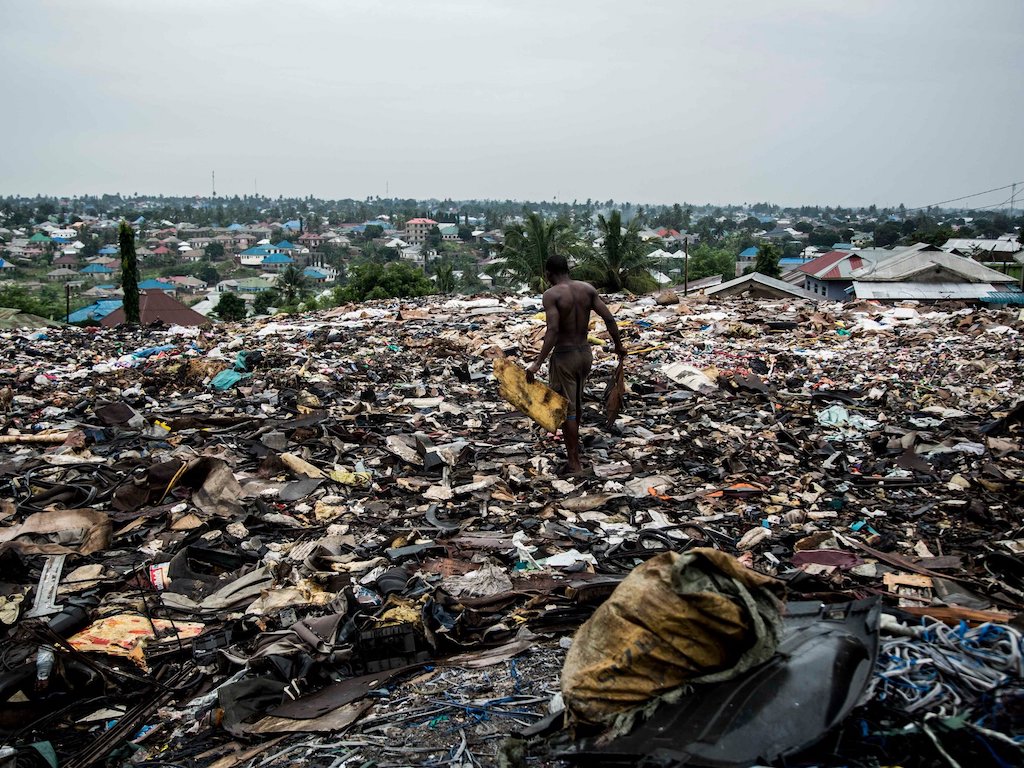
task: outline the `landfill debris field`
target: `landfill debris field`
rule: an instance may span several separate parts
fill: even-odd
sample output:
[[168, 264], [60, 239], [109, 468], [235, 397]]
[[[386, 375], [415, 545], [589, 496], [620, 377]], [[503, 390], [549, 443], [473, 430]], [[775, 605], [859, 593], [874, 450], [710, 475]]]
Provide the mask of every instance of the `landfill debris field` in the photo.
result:
[[537, 296], [453, 300], [431, 297], [197, 328], [27, 329], [0, 332], [0, 765], [25, 767], [174, 766], [197, 768], [627, 765], [1024, 765], [1024, 520], [1023, 313], [959, 305], [808, 304], [798, 301], [609, 299], [629, 353], [620, 375], [603, 323], [591, 325], [594, 364], [580, 421], [584, 472], [562, 477], [563, 441], [508, 405], [494, 377], [496, 359], [526, 367], [540, 348], [545, 326]]

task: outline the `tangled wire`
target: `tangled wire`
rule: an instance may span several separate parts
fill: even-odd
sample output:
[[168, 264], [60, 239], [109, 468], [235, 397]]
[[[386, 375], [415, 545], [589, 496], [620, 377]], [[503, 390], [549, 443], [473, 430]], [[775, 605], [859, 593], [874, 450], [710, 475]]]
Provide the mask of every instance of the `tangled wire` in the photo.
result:
[[1024, 686], [1024, 635], [1014, 627], [986, 623], [972, 629], [962, 622], [956, 629], [931, 619], [925, 619], [920, 627], [896, 627], [901, 636], [883, 637], [871, 691], [873, 699], [907, 715], [933, 715], [948, 717], [968, 713], [979, 723], [999, 708], [1003, 693]]

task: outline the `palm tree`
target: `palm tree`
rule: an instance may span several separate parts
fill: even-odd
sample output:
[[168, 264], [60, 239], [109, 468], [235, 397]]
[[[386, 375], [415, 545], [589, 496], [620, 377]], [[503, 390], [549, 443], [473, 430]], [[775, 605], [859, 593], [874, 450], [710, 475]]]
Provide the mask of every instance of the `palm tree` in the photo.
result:
[[642, 293], [656, 288], [656, 282], [649, 272], [657, 265], [645, 252], [651, 245], [640, 238], [638, 221], [634, 218], [627, 227], [622, 228], [621, 211], [613, 210], [607, 219], [600, 213], [598, 217], [598, 227], [601, 237], [601, 245], [587, 253], [577, 275], [600, 288], [614, 293], [625, 290], [635, 293]]
[[502, 254], [506, 260], [502, 272], [527, 285], [532, 291], [544, 290], [544, 265], [549, 256], [556, 253], [566, 256], [567, 260], [578, 251], [578, 240], [567, 222], [563, 220], [546, 220], [538, 213], [529, 213], [524, 223], [509, 224], [504, 231], [504, 245]]
[[276, 287], [282, 297], [285, 304], [290, 305], [295, 303], [307, 293], [308, 285], [305, 275], [296, 265], [293, 264], [286, 267], [281, 273], [276, 283]]
[[436, 280], [436, 286], [439, 293], [444, 294], [450, 294], [455, 290], [456, 282], [453, 266], [449, 263], [438, 265], [435, 272]]

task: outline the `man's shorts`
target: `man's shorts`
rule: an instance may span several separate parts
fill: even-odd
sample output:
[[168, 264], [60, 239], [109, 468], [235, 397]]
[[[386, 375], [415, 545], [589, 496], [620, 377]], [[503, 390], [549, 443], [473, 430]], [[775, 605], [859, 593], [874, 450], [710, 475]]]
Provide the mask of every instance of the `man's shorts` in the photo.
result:
[[577, 418], [582, 409], [582, 401], [584, 385], [592, 366], [592, 354], [589, 344], [559, 346], [554, 349], [549, 361], [549, 376], [551, 388], [568, 399], [567, 418]]

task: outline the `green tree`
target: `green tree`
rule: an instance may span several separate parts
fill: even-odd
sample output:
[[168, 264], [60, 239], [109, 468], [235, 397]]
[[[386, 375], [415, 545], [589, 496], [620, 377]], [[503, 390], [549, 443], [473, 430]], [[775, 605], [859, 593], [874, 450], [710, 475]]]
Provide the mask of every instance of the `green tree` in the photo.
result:
[[919, 242], [928, 244], [939, 247], [945, 244], [947, 240], [953, 237], [953, 232], [950, 226], [940, 226], [930, 223], [923, 223], [911, 236], [911, 240], [916, 243]]
[[888, 221], [877, 226], [874, 231], [873, 236], [874, 245], [881, 248], [890, 246], [896, 244], [902, 234], [900, 225], [896, 222]]
[[352, 266], [348, 285], [334, 289], [337, 302], [359, 301], [397, 297], [404, 298], [427, 295], [434, 292], [434, 286], [422, 271], [404, 262], [395, 262], [384, 265], [372, 262]]
[[533, 291], [542, 291], [545, 285], [544, 276], [544, 265], [549, 256], [557, 252], [568, 259], [579, 251], [576, 236], [564, 220], [546, 220], [539, 213], [530, 212], [524, 222], [507, 225], [504, 231], [504, 244], [502, 256], [506, 259], [501, 272], [526, 285]]
[[665, 214], [662, 218], [663, 223], [668, 227], [675, 230], [680, 231], [684, 230], [686, 226], [685, 222], [686, 220], [684, 212], [681, 206], [676, 202]]
[[626, 228], [622, 227], [621, 211], [613, 210], [607, 219], [599, 213], [597, 225], [602, 241], [600, 246], [585, 255], [577, 273], [580, 278], [592, 283], [596, 287], [612, 292], [629, 291], [637, 294], [652, 290], [657, 286], [650, 272], [657, 264], [645, 254], [653, 247], [653, 241], [644, 242], [639, 236], [640, 226], [638, 218], [634, 218]]
[[754, 266], [754, 271], [770, 277], [777, 278], [781, 277], [781, 270], [779, 264], [779, 260], [781, 257], [781, 251], [778, 245], [770, 241], [764, 241], [758, 247], [758, 254]]
[[[0, 307], [18, 309], [24, 312], [51, 319], [65, 318], [65, 297], [62, 290], [60, 293], [48, 286], [40, 291], [34, 291], [30, 292], [23, 287], [15, 284], [5, 284], [0, 289]], [[76, 298], [72, 300], [72, 311], [82, 306], [83, 302]]]
[[207, 283], [208, 286], [214, 286], [221, 281], [221, 276], [217, 269], [212, 264], [200, 262], [200, 264], [195, 270], [195, 276], [199, 279]]
[[836, 230], [824, 228], [820, 229], [816, 228], [809, 234], [808, 243], [811, 245], [828, 248], [831, 248], [835, 243], [840, 242], [840, 234]]
[[382, 263], [386, 263], [398, 260], [400, 255], [397, 249], [386, 247], [377, 242], [370, 241], [364, 244], [361, 249], [362, 258], [367, 261], [372, 261]]
[[456, 289], [456, 280], [452, 264], [448, 263], [444, 263], [437, 266], [435, 273], [435, 284], [438, 292], [442, 294], [450, 294]]
[[484, 287], [482, 282], [478, 275], [478, 269], [475, 263], [464, 270], [458, 286], [459, 290], [465, 293], [473, 293], [478, 292]]
[[135, 247], [135, 230], [123, 219], [120, 224], [118, 233], [121, 258], [121, 284], [123, 291], [123, 305], [125, 316], [125, 323], [129, 325], [138, 325], [140, 321], [139, 294], [138, 289], [139, 273]]
[[97, 256], [100, 247], [95, 236], [91, 235], [86, 236], [86, 233], [82, 232], [81, 235], [84, 245], [80, 252], [83, 259], [89, 259]]
[[222, 294], [213, 312], [219, 319], [230, 322], [243, 320], [246, 316], [247, 312], [245, 302], [241, 297], [231, 292], [227, 292]]
[[365, 241], [371, 241], [382, 236], [384, 231], [383, 225], [367, 225], [363, 232], [363, 237]]
[[429, 249], [439, 250], [441, 248], [442, 238], [439, 226], [435, 225], [431, 227], [426, 236], [424, 245]]
[[690, 252], [690, 262], [688, 270], [688, 280], [696, 280], [717, 275], [722, 275], [724, 280], [732, 279], [735, 274], [735, 256], [728, 248], [714, 248], [706, 244], [700, 244]]
[[206, 246], [204, 250], [205, 252], [206, 258], [212, 261], [216, 261], [224, 258], [225, 253], [225, 249], [222, 243], [215, 241], [213, 241]]
[[297, 266], [293, 264], [286, 267], [280, 274], [276, 283], [276, 287], [286, 305], [292, 305], [305, 296], [308, 291], [308, 282], [302, 270]]
[[280, 297], [278, 293], [274, 290], [267, 290], [256, 294], [254, 298], [253, 307], [255, 313], [260, 315], [267, 314], [270, 309], [278, 306]]

